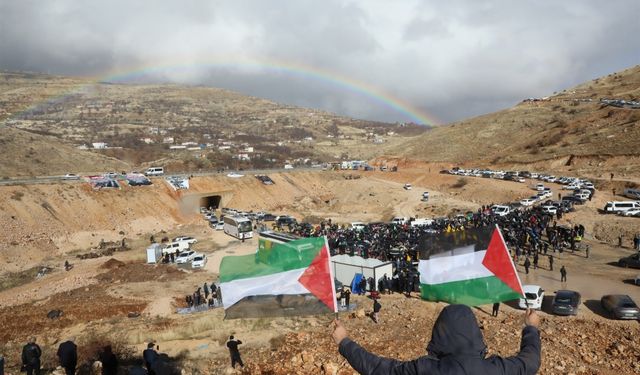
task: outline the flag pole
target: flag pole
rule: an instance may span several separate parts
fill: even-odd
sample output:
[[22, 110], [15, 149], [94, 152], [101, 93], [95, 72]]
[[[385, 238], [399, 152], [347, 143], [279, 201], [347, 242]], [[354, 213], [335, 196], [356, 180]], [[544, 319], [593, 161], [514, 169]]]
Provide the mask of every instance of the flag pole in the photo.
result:
[[333, 268], [331, 262], [331, 258], [330, 249], [327, 238], [326, 236], [322, 236], [324, 237], [325, 246], [327, 253], [327, 258], [329, 271], [331, 280], [330, 279], [334, 309], [334, 316], [337, 321], [338, 319], [338, 306], [334, 281], [335, 279]]

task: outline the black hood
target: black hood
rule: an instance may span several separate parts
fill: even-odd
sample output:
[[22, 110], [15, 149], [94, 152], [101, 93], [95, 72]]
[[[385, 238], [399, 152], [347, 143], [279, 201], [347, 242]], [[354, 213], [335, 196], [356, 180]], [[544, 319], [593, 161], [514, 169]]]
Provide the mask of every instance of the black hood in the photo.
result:
[[429, 355], [441, 358], [450, 355], [454, 355], [477, 356], [484, 357], [486, 353], [486, 346], [475, 316], [469, 307], [465, 305], [449, 305], [443, 309], [434, 325], [431, 340], [427, 347]]

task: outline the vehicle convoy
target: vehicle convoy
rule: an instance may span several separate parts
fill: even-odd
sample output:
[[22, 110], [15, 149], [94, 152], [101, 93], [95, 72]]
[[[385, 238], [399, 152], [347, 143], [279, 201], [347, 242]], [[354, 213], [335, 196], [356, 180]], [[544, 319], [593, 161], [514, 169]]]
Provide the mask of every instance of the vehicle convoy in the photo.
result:
[[568, 290], [558, 290], [553, 298], [552, 307], [552, 312], [557, 315], [577, 315], [578, 310], [581, 300], [581, 296], [579, 292]]
[[634, 301], [627, 295], [606, 295], [601, 298], [601, 304], [604, 310], [606, 310], [614, 319], [624, 319], [635, 320], [640, 319], [640, 310]]
[[248, 239], [253, 237], [253, 226], [251, 220], [247, 218], [239, 216], [225, 216], [223, 219], [224, 226], [223, 227], [224, 233], [236, 238], [241, 239]]

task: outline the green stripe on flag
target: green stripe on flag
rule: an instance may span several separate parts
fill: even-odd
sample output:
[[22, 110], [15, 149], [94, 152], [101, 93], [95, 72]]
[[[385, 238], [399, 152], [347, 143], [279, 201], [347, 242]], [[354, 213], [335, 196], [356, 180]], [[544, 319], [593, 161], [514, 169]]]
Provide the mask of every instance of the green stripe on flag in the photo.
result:
[[306, 238], [286, 243], [276, 243], [264, 239], [260, 239], [259, 250], [254, 254], [239, 256], [227, 256], [222, 259], [220, 267], [220, 282], [223, 283], [235, 280], [265, 276], [274, 274], [308, 267], [325, 244], [325, 239], [322, 237]]
[[522, 298], [521, 295], [516, 292], [495, 276], [436, 284], [420, 284], [421, 293], [421, 297], [426, 300], [435, 301], [442, 301], [454, 304], [464, 304], [470, 306], [476, 306]]

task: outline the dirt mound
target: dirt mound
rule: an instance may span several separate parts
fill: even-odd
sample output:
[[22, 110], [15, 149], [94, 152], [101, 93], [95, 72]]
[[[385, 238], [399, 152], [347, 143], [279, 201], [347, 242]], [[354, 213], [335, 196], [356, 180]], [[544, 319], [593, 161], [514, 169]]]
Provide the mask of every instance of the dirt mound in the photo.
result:
[[[29, 335], [35, 335], [49, 337], [56, 337], [61, 329], [82, 323], [86, 323], [100, 319], [126, 316], [130, 313], [141, 313], [147, 304], [143, 302], [111, 297], [103, 286], [95, 285], [88, 287], [75, 289], [67, 292], [57, 294], [44, 301], [33, 304], [29, 303], [0, 309], [0, 320], [2, 324], [2, 330], [0, 330], [0, 342], [7, 342], [11, 340], [24, 341]], [[53, 310], [58, 310], [62, 312], [58, 318], [50, 319], [47, 315]]]
[[175, 265], [167, 265], [161, 264], [155, 265], [151, 265], [140, 263], [130, 263], [126, 264], [118, 261], [115, 261], [122, 264], [122, 265], [109, 271], [96, 276], [96, 279], [102, 282], [116, 282], [127, 283], [153, 281], [173, 281], [182, 279], [184, 275], [184, 271], [176, 268]]
[[112, 258], [100, 266], [100, 268], [105, 269], [113, 270], [125, 266], [125, 263], [117, 260], [118, 259]]

